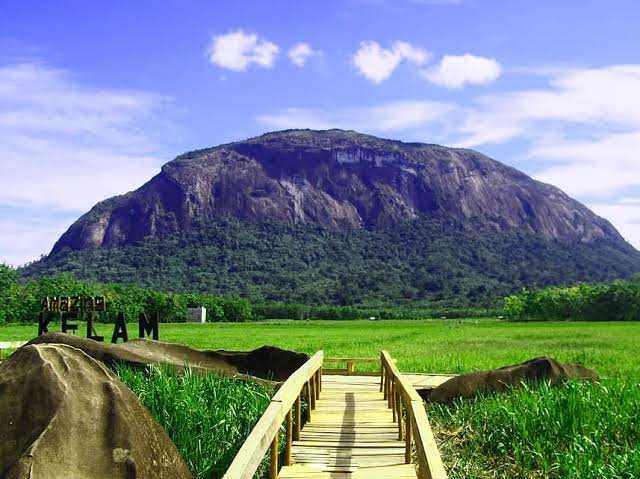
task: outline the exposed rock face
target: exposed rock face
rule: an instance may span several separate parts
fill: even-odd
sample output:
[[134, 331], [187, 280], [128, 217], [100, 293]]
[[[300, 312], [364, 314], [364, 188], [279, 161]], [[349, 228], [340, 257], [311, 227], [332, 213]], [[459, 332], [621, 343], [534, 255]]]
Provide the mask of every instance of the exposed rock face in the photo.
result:
[[576, 379], [592, 381], [598, 381], [599, 377], [596, 371], [579, 365], [571, 364], [562, 364], [552, 358], [540, 357], [515, 365], [508, 366], [494, 370], [469, 373], [454, 377], [434, 389], [419, 391], [422, 396], [431, 402], [447, 403], [459, 398], [471, 399], [482, 393], [491, 392], [501, 392], [513, 387], [518, 387], [524, 382], [548, 381], [555, 385], [571, 379]]
[[81, 350], [92, 358], [101, 362], [110, 367], [119, 361], [135, 366], [143, 366], [149, 364], [170, 364], [180, 369], [187, 363], [191, 368], [231, 375], [247, 375], [269, 381], [284, 381], [309, 359], [307, 354], [266, 346], [248, 352], [217, 350], [219, 351], [199, 350], [180, 344], [142, 339], [136, 339], [120, 344], [106, 343], [64, 333], [50, 332], [34, 338], [28, 344], [65, 344]]
[[293, 130], [266, 134], [257, 138], [185, 154], [164, 165], [160, 173], [136, 191], [100, 203], [70, 227], [53, 248], [54, 253], [66, 247], [73, 249], [126, 245], [148, 237], [179, 231], [216, 217], [227, 215], [250, 221], [273, 220], [287, 224], [314, 223], [341, 228], [367, 228], [390, 225], [414, 219], [419, 215], [439, 214], [463, 222], [471, 219], [478, 220], [497, 231], [520, 230], [540, 235], [548, 240], [589, 242], [601, 239], [623, 240], [609, 222], [599, 217], [555, 187], [538, 182], [515, 170], [474, 151], [425, 144], [397, 142], [341, 130], [317, 131]]
[[184, 479], [193, 477], [168, 435], [155, 421], [133, 393], [105, 366], [78, 349], [62, 344], [25, 345], [0, 365], [0, 476], [7, 479], [153, 478]]

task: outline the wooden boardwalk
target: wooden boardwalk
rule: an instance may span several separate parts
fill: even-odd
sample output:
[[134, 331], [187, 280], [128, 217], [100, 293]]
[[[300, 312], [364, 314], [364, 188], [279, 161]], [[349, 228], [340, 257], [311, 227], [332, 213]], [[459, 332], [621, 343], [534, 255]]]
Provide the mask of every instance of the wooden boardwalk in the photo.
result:
[[[449, 379], [444, 375], [402, 375], [387, 352], [382, 351], [379, 358], [324, 358], [323, 352], [319, 351], [289, 377], [273, 397], [270, 404], [237, 454], [223, 479], [251, 479], [259, 468], [266, 453], [270, 452], [268, 464], [270, 479], [351, 479], [448, 479], [428, 421], [424, 404], [413, 385], [433, 387]], [[376, 362], [379, 367], [378, 372], [366, 371], [354, 372], [354, 364], [368, 364], [369, 369]], [[327, 368], [326, 364], [346, 363], [345, 369]], [[284, 423], [284, 448], [280, 448], [280, 430]]]
[[282, 479], [317, 478], [347, 479], [352, 478], [383, 478], [394, 479], [417, 478], [415, 467], [411, 464], [405, 464], [405, 441], [398, 439], [398, 425], [393, 419], [393, 413], [379, 388], [380, 380], [370, 376], [322, 376], [322, 390], [311, 420], [302, 429], [299, 441], [294, 441], [292, 448], [292, 465], [283, 467], [277, 476]]

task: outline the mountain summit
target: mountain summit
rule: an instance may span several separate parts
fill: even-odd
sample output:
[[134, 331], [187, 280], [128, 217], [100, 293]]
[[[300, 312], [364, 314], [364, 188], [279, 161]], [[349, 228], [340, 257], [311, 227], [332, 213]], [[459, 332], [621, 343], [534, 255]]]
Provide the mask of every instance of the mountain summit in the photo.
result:
[[456, 304], [485, 303], [521, 286], [602, 280], [628, 276], [640, 270], [640, 254], [627, 243], [610, 223], [561, 191], [473, 150], [387, 140], [350, 131], [287, 130], [185, 154], [164, 165], [161, 172], [137, 190], [102, 202], [74, 223], [59, 239], [49, 256], [23, 270], [25, 277], [63, 270], [103, 281], [128, 281], [170, 289], [202, 290], [246, 295], [256, 300], [350, 303], [410, 301], [448, 301]]
[[498, 233], [516, 231], [532, 233], [549, 240], [590, 242], [606, 239], [624, 243], [613, 226], [555, 187], [534, 180], [522, 173], [475, 151], [434, 145], [385, 140], [351, 131], [333, 130], [325, 131], [291, 130], [266, 134], [256, 138], [184, 154], [164, 165], [161, 172], [138, 190], [100, 203], [68, 229], [52, 249], [54, 253], [66, 248], [75, 249], [132, 244], [150, 236], [160, 236], [191, 228], [194, 224], [224, 216], [255, 222], [270, 220], [285, 224], [317, 224], [338, 228], [372, 228], [389, 226], [424, 216], [437, 215], [464, 222], [475, 219]]

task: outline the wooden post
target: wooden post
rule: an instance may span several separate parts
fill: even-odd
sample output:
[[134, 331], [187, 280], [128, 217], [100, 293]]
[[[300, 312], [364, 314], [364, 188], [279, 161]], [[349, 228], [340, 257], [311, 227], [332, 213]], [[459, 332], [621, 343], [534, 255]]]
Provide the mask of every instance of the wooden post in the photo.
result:
[[398, 387], [396, 389], [396, 400], [395, 402], [397, 407], [398, 427], [398, 440], [403, 440], [403, 428], [402, 405], [402, 397]]
[[270, 475], [270, 479], [277, 479], [278, 475], [278, 433], [277, 431], [272, 442], [271, 447]]
[[320, 396], [320, 375], [319, 371], [314, 375], [315, 385], [314, 383], [315, 394], [316, 400], [319, 400]]
[[353, 371], [353, 362], [348, 361], [347, 364], [347, 373], [348, 375], [352, 375]]
[[316, 406], [315, 384], [315, 379], [312, 375], [312, 377], [309, 382], [310, 386], [311, 409], [315, 410]]
[[393, 422], [396, 422], [397, 418], [397, 410], [396, 397], [397, 393], [396, 389], [397, 389], [396, 381], [394, 380], [392, 384], [392, 388], [390, 397], [391, 401], [391, 405], [393, 418]]
[[383, 398], [386, 399], [387, 372], [383, 364], [383, 371], [384, 369], [383, 378], [383, 382], [382, 386]]
[[310, 384], [308, 380], [306, 384], [307, 408], [307, 421], [310, 422], [312, 417], [311, 391]]
[[410, 464], [412, 460], [412, 413], [411, 406], [407, 405], [406, 412], [406, 417], [405, 440], [405, 463]]
[[383, 392], [384, 378], [384, 367], [381, 358], [380, 373], [380, 392]]
[[387, 371], [387, 368], [384, 368], [384, 387], [382, 392], [382, 396], [386, 399], [387, 399], [387, 384], [389, 381], [389, 371]]
[[395, 376], [391, 376], [388, 386], [388, 391], [387, 395], [388, 407], [392, 409], [392, 393], [394, 385], [395, 380]]
[[390, 378], [389, 371], [388, 371], [385, 366], [385, 374], [384, 393], [384, 399], [387, 400], [388, 398], [388, 387]]
[[322, 391], [322, 372], [323, 370], [322, 365], [319, 370], [319, 382], [320, 387], [319, 389], [321, 393]]
[[301, 424], [302, 415], [301, 414], [301, 397], [302, 391], [298, 396], [295, 402], [296, 414], [294, 440], [298, 441], [300, 440]]
[[286, 419], [286, 441], [285, 460], [284, 464], [287, 466], [291, 465], [292, 459], [292, 439], [293, 431], [292, 433], [293, 423], [293, 411], [294, 410], [290, 409], [287, 414]]

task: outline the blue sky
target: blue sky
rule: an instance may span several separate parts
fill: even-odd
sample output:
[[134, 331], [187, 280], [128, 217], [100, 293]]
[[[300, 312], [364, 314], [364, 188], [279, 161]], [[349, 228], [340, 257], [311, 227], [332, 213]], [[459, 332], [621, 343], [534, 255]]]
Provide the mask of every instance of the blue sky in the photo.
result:
[[640, 46], [640, 3], [636, 1], [390, 0], [294, 1], [108, 1], [0, 1], [0, 175], [0, 259], [16, 266], [48, 252], [61, 233], [80, 215], [101, 199], [135, 189], [159, 171], [160, 166], [182, 152], [240, 139], [283, 128], [347, 128], [395, 139], [471, 147], [561, 188], [613, 222], [627, 239], [640, 248]]

